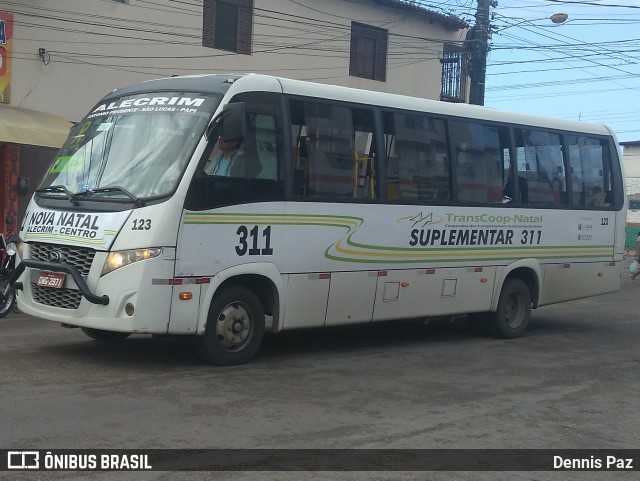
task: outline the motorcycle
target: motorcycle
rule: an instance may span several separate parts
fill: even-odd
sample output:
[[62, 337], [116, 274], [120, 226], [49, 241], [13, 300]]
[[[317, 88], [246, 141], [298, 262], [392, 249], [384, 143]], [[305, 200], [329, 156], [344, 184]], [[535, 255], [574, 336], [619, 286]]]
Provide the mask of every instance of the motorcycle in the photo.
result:
[[17, 244], [11, 239], [5, 246], [4, 238], [0, 235], [0, 255], [1, 259], [0, 268], [0, 318], [4, 318], [13, 310], [16, 300], [16, 294], [14, 289], [10, 286], [8, 281], [9, 275], [15, 267], [15, 259], [17, 251]]

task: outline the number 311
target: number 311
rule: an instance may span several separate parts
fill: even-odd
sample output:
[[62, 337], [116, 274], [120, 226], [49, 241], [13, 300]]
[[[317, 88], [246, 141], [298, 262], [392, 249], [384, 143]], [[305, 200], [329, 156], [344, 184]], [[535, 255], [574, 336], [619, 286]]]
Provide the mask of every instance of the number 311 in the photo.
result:
[[[268, 226], [262, 230], [262, 247], [259, 247], [259, 230], [258, 226], [255, 226], [249, 230], [247, 226], [239, 226], [236, 233], [239, 236], [238, 243], [235, 248], [236, 252], [239, 256], [243, 256], [247, 254], [252, 255], [273, 255], [273, 250], [270, 245], [271, 241], [271, 226]], [[251, 247], [248, 246], [250, 242]]]

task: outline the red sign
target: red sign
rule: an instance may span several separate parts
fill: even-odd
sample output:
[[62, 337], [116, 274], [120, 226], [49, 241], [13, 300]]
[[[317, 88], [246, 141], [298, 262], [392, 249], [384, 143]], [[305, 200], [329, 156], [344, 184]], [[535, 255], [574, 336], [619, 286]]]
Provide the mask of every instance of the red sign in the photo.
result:
[[0, 12], [0, 103], [9, 103], [11, 63], [11, 52], [13, 40], [13, 16], [12, 14]]
[[4, 47], [0, 45], [0, 76], [4, 76], [6, 72], [7, 68], [8, 60], [8, 54]]

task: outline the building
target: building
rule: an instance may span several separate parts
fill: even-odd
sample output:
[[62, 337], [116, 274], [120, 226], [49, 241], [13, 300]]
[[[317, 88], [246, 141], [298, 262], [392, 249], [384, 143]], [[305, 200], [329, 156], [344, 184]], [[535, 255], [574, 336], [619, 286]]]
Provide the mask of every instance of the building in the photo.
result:
[[635, 254], [637, 236], [640, 229], [640, 141], [619, 142], [623, 152], [622, 160], [624, 169], [627, 195], [628, 200], [627, 221], [625, 245], [625, 249], [628, 254]]
[[66, 139], [71, 123], [63, 118], [51, 114], [0, 104], [0, 232], [7, 238], [18, 233], [20, 220], [23, 216], [30, 197], [54, 156]]
[[627, 194], [633, 196], [632, 198], [640, 200], [640, 141], [628, 141], [619, 143], [624, 153], [622, 158], [627, 182]]
[[620, 142], [620, 145], [623, 149], [623, 155], [622, 159], [624, 168], [627, 194], [629, 201], [628, 223], [640, 226], [640, 141], [630, 141], [626, 142]]
[[[310, 0], [196, 0], [181, 1], [111, 0], [28, 0], [0, 5], [1, 35], [0, 102], [37, 117], [39, 112], [76, 122], [108, 91], [132, 83], [165, 76], [207, 73], [252, 72], [456, 102], [467, 102], [468, 90], [463, 46], [468, 25], [458, 17], [432, 11], [411, 0], [328, 0], [321, 2]], [[21, 147], [19, 176], [26, 199], [47, 168], [33, 162], [33, 154]], [[12, 142], [0, 126], [0, 142]], [[23, 214], [24, 202], [13, 209]], [[12, 111], [2, 109], [0, 115], [13, 115]], [[47, 125], [51, 118], [42, 116], [40, 120]]]

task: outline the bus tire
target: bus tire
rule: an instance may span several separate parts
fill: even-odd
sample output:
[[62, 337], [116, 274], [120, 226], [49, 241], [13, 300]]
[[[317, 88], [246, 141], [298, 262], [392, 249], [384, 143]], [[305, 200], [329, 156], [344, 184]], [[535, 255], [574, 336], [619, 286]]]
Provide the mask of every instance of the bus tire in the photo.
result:
[[237, 365], [246, 363], [255, 355], [262, 342], [265, 329], [265, 316], [263, 307], [257, 295], [249, 289], [241, 286], [233, 285], [226, 288], [214, 297], [210, 307], [204, 334], [195, 338], [195, 347], [198, 354], [204, 361], [214, 365], [222, 366]]
[[95, 340], [103, 342], [117, 342], [122, 341], [128, 337], [129, 337], [131, 333], [125, 332], [120, 332], [81, 327], [81, 330], [89, 337]]
[[505, 339], [512, 339], [521, 336], [525, 331], [529, 323], [531, 312], [531, 294], [527, 285], [524, 281], [518, 278], [509, 278], [504, 283], [501, 291], [496, 312], [493, 312], [487, 321], [487, 326], [490, 332], [493, 336]]

